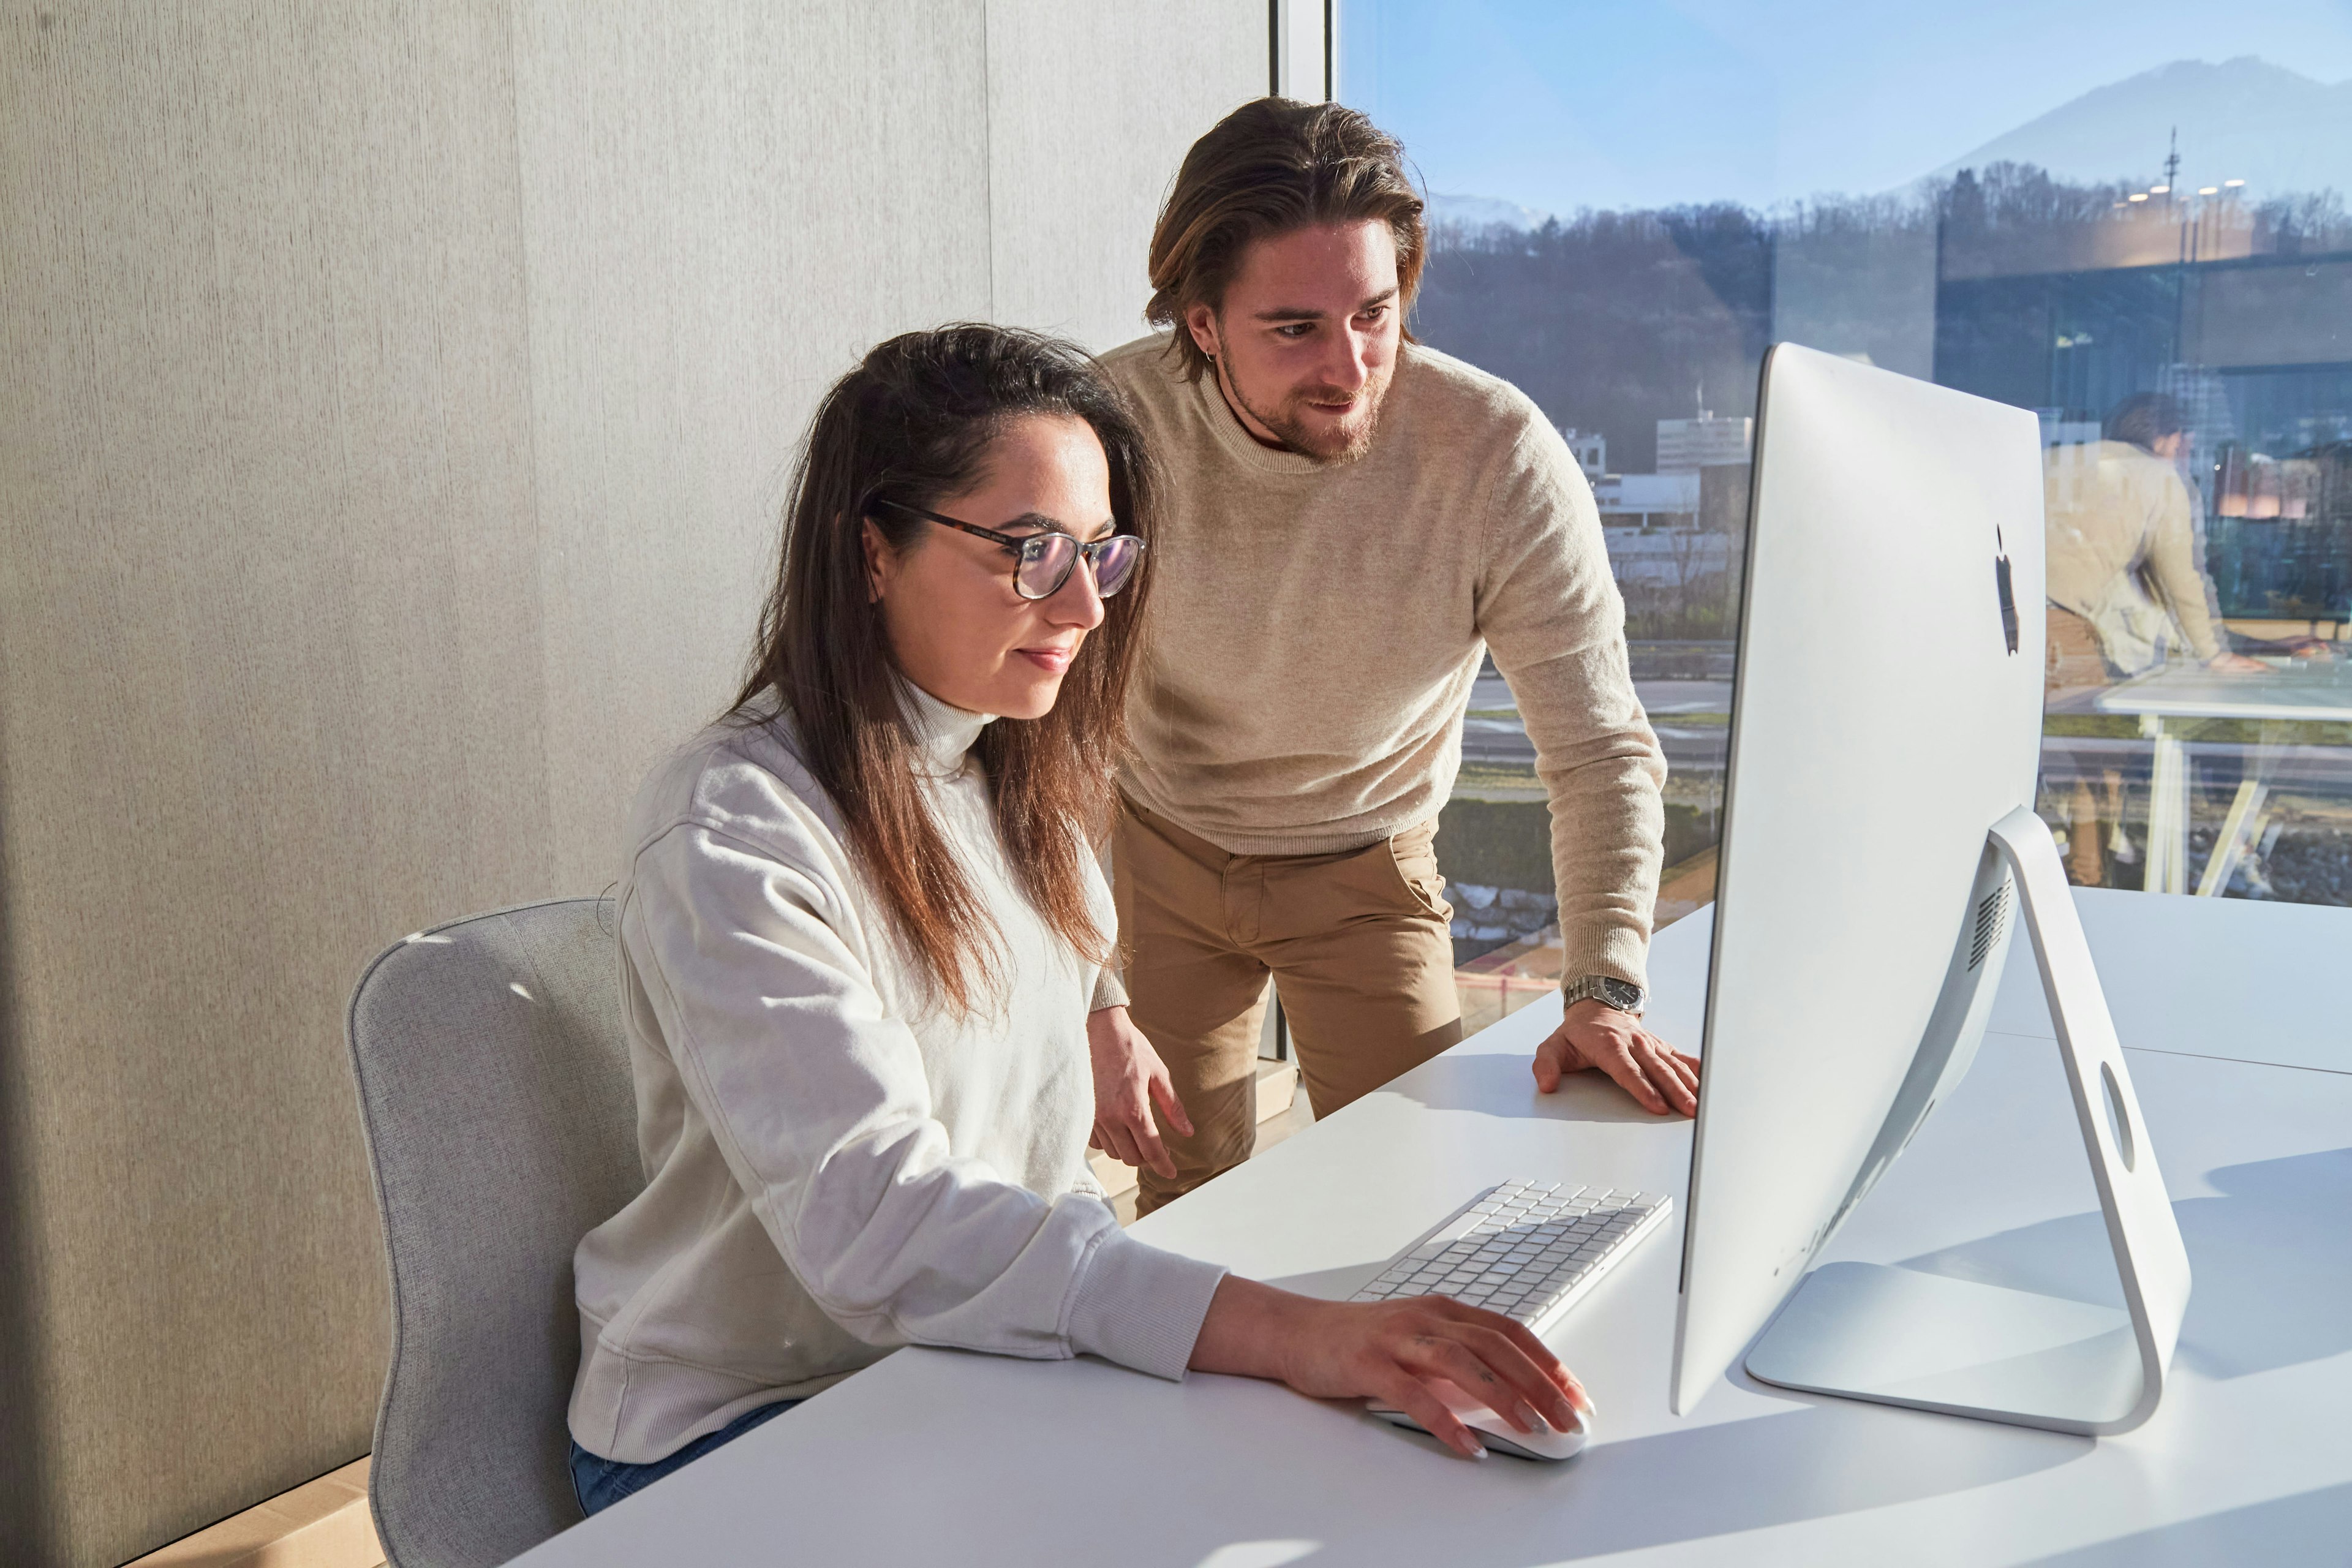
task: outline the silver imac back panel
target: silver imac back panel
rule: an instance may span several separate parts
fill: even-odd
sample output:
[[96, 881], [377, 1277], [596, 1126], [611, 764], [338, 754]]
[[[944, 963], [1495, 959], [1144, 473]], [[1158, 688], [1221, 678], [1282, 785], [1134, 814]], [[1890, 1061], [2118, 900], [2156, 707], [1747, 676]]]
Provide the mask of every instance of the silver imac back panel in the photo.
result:
[[[2034, 816], [2044, 644], [2042, 461], [2033, 414], [1784, 343], [1769, 353], [1763, 374], [1706, 1036], [1673, 1387], [1674, 1408], [1685, 1411], [1780, 1311], [1747, 1362], [1755, 1376], [1800, 1387], [2087, 1432], [2146, 1418], [2178, 1325], [2177, 1309], [2095, 1322], [2020, 1291], [1948, 1301], [1939, 1281], [1848, 1264], [1807, 1276], [1815, 1257], [1974, 1058], [2023, 894], [2046, 980], [2055, 943], [2075, 1026], [2068, 1064], [2094, 1163], [2120, 1148], [2089, 1095], [2126, 1079], [2047, 831]], [[2186, 1301], [2186, 1261], [2144, 1149], [2140, 1173], [2101, 1172], [2157, 1195], [2131, 1200], [2147, 1248]], [[1906, 1346], [1938, 1315], [2011, 1326], [1941, 1383], [1915, 1389], [1917, 1377], [1954, 1372], [1949, 1347]], [[2021, 1409], [2014, 1386], [2053, 1355], [2080, 1364], [2043, 1390], [2045, 1408]], [[2111, 1202], [2110, 1226], [2135, 1302], [2132, 1271]]]

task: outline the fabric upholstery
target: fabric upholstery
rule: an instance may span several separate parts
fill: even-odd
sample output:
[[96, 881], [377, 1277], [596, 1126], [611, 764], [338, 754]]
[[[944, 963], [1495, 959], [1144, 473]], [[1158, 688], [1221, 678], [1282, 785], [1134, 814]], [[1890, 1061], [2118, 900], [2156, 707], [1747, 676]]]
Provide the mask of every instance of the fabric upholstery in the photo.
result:
[[375, 1432], [370, 1493], [379, 1534], [393, 1568], [483, 1568], [503, 1562], [581, 1519], [569, 1474], [565, 1410], [580, 1352], [571, 1259], [578, 1239], [625, 1205], [644, 1184], [635, 1139], [635, 1104], [619, 1002], [612, 905], [598, 900], [565, 900], [480, 915], [412, 936], [378, 957], [361, 979], [350, 1005], [349, 1038], [389, 1259], [393, 1320], [391, 1360]]

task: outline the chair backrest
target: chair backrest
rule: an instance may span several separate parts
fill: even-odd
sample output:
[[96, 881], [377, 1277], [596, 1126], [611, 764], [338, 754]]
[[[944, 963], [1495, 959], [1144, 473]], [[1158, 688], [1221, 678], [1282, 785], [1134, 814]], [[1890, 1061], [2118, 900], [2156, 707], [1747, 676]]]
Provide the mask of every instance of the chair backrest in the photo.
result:
[[541, 903], [474, 917], [413, 935], [378, 957], [361, 978], [350, 1005], [349, 1039], [390, 1266], [393, 1350], [375, 1436], [369, 1490], [381, 1542], [394, 1568], [490, 1568], [580, 1520], [569, 1477], [565, 1413], [580, 1352], [572, 1264], [576, 1243], [642, 1189], [628, 1051], [621, 1017], [612, 905], [586, 899]]

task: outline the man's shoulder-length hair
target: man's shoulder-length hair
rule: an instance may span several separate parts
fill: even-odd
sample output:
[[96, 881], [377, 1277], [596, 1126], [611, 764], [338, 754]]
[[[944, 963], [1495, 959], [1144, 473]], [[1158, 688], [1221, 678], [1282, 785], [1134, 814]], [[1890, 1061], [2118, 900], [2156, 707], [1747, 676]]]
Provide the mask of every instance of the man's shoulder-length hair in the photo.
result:
[[1188, 378], [1198, 379], [1209, 362], [1182, 323], [1185, 313], [1197, 304], [1218, 308], [1248, 246], [1259, 239], [1320, 224], [1373, 220], [1388, 223], [1396, 245], [1401, 313], [1410, 310], [1427, 251], [1423, 200], [1405, 172], [1402, 145], [1360, 111], [1334, 103], [1309, 104], [1271, 96], [1241, 106], [1197, 141], [1188, 152], [1158, 219], [1148, 257], [1153, 293], [1145, 313], [1152, 324], [1173, 329], [1172, 350], [1181, 357]]

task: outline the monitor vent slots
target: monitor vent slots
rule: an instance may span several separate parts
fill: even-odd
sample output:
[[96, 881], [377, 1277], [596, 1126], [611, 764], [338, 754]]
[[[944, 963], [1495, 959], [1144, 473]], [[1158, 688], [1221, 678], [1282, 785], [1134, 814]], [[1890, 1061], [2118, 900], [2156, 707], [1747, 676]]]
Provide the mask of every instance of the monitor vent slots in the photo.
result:
[[1968, 969], [1973, 971], [1979, 967], [2001, 935], [2008, 914], [2010, 884], [2005, 877], [1999, 886], [1980, 901], [1977, 910]]

